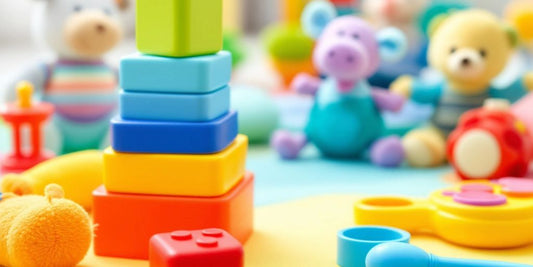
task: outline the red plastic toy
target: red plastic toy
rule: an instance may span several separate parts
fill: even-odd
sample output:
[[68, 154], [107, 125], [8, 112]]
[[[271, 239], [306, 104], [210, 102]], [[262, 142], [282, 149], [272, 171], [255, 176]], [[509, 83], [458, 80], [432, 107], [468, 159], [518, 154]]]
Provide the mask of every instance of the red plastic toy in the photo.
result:
[[235, 238], [223, 230], [215, 228], [202, 230], [192, 231], [177, 231], [170, 233], [156, 234], [150, 240], [150, 250], [149, 255], [150, 263], [150, 267], [210, 267], [214, 266], [221, 267], [243, 267], [243, 247]]
[[240, 242], [245, 243], [253, 231], [253, 206], [254, 176], [252, 172], [247, 172], [242, 181], [226, 194], [216, 197], [195, 197], [175, 196], [143, 195], [107, 192], [103, 186], [93, 192], [94, 203], [93, 208], [93, 217], [95, 226], [94, 249], [96, 255], [101, 256], [140, 259], [149, 259], [148, 248], [150, 238], [155, 234], [169, 232], [178, 229], [220, 228], [228, 232]]
[[[3, 157], [1, 161], [1, 169], [2, 173], [20, 173], [32, 167], [41, 162], [49, 159], [55, 156], [52, 152], [43, 149], [41, 128], [43, 124], [51, 115], [54, 111], [54, 105], [47, 103], [32, 103], [33, 85], [28, 82], [22, 82], [17, 85], [17, 93], [18, 99], [16, 103], [10, 103], [1, 107], [0, 114], [4, 121], [12, 126], [13, 136], [13, 152]], [[30, 148], [23, 147], [23, 127], [28, 127], [31, 134]]]
[[449, 136], [447, 150], [449, 160], [460, 177], [465, 180], [474, 179], [496, 179], [504, 177], [524, 177], [528, 172], [530, 162], [533, 158], [533, 141], [530, 131], [522, 121], [512, 113], [507, 104], [503, 103], [498, 100], [490, 100], [484, 108], [478, 109], [465, 113], [461, 118], [456, 130]]

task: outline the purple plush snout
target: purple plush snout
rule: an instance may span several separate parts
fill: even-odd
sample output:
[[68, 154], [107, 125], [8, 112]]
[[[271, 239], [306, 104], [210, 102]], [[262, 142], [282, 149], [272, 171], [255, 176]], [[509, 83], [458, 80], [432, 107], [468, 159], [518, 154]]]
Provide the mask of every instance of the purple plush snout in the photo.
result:
[[369, 77], [376, 71], [379, 64], [379, 48], [375, 32], [371, 26], [361, 19], [351, 16], [345, 16], [333, 20], [326, 28], [318, 40], [316, 48], [314, 52], [314, 62], [318, 69], [323, 73], [338, 80], [345, 82], [355, 81]]
[[359, 43], [342, 40], [337, 40], [336, 42], [332, 42], [323, 49], [316, 51], [322, 54], [316, 55], [321, 63], [321, 68], [327, 71], [330, 75], [334, 75], [337, 79], [344, 80], [352, 80], [355, 78], [361, 78], [364, 74], [365, 68], [367, 68], [369, 59], [363, 47]]

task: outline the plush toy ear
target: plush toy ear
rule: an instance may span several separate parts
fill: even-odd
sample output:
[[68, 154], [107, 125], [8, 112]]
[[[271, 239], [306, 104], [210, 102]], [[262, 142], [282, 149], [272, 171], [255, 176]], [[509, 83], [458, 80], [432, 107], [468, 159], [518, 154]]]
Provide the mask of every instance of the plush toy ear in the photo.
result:
[[129, 6], [130, 4], [128, 0], [115, 0], [115, 2], [117, 6], [120, 10], [126, 10]]
[[507, 24], [503, 26], [506, 33], [510, 42], [511, 45], [514, 49], [517, 45], [518, 47], [519, 39], [519, 38], [517, 30], [513, 27]]
[[306, 5], [302, 14], [301, 19], [302, 28], [306, 34], [315, 39], [319, 38], [321, 34], [326, 27], [333, 19], [337, 17], [337, 12], [335, 6], [331, 3], [327, 1], [321, 0], [315, 0]]
[[427, 29], [427, 35], [431, 38], [438, 29], [443, 23], [450, 15], [450, 14], [445, 13], [447, 14], [442, 14], [435, 17], [431, 20]]
[[395, 62], [400, 60], [404, 57], [407, 52], [408, 48], [407, 39], [403, 33], [399, 30], [395, 28], [390, 27], [379, 31], [377, 34], [377, 37], [379, 45], [380, 56], [383, 61], [388, 62]]

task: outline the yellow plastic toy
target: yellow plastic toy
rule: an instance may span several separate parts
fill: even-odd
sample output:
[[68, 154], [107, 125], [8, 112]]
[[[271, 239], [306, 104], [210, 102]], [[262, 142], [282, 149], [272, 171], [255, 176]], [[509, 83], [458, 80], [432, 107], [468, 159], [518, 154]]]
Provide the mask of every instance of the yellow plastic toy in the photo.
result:
[[224, 0], [222, 4], [223, 4], [223, 30], [226, 30], [240, 32], [242, 29], [241, 24], [242, 26], [242, 16], [240, 11], [243, 4], [241, 0]]
[[103, 158], [101, 152], [89, 150], [65, 155], [41, 163], [26, 171], [21, 174], [8, 174], [3, 177], [0, 185], [1, 191], [5, 193], [10, 192], [19, 195], [36, 194], [43, 195], [45, 187], [49, 184], [54, 183], [59, 185], [64, 188], [67, 193], [65, 197], [79, 204], [86, 209], [90, 210], [92, 206], [92, 191], [103, 183]]
[[104, 184], [107, 190], [111, 192], [162, 195], [196, 196], [211, 197], [223, 195], [233, 188], [243, 177], [245, 173], [245, 165], [248, 142], [247, 136], [239, 135], [228, 148], [218, 153], [205, 155], [171, 154], [149, 154], [119, 153], [110, 148], [106, 149], [104, 153]]
[[15, 267], [55, 267], [62, 266], [67, 267], [76, 265], [84, 258], [90, 246], [92, 235], [90, 219], [86, 211], [79, 205], [69, 200], [63, 199], [63, 190], [60, 186], [52, 184], [46, 187], [44, 196], [31, 195], [19, 197], [13, 194], [4, 194], [3, 199], [0, 203], [0, 265]]
[[432, 233], [450, 242], [460, 245], [478, 248], [509, 248], [521, 246], [533, 243], [533, 233], [531, 229], [533, 225], [533, 180], [513, 178], [506, 178], [491, 182], [462, 183], [450, 189], [440, 190], [432, 193], [429, 200], [419, 200], [397, 197], [376, 197], [363, 199], [355, 203], [355, 223], [361, 225], [382, 225], [400, 228], [413, 233]]
[[516, 0], [510, 2], [506, 9], [505, 16], [507, 20], [511, 25], [515, 27], [522, 42], [525, 45], [532, 49], [533, 49], [533, 2], [529, 0]]

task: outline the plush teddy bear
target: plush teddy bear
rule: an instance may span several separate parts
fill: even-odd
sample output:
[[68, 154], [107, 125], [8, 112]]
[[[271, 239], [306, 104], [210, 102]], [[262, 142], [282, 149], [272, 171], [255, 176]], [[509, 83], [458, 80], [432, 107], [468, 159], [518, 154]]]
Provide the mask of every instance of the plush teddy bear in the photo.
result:
[[293, 81], [292, 86], [298, 92], [315, 96], [315, 103], [309, 116], [309, 120], [303, 135], [296, 135], [283, 131], [278, 131], [273, 135], [272, 144], [283, 158], [292, 159], [297, 158], [301, 150], [308, 142], [313, 143], [326, 157], [343, 158], [365, 158], [367, 152], [370, 151], [370, 159], [377, 165], [389, 167], [396, 166], [403, 161], [403, 152], [400, 141], [394, 137], [384, 137], [385, 126], [380, 111], [385, 110], [397, 111], [403, 106], [403, 98], [384, 90], [371, 88], [365, 80], [375, 72], [382, 59], [389, 60], [400, 58], [405, 51], [406, 41], [402, 33], [395, 29], [386, 29], [378, 33], [365, 21], [354, 16], [337, 17], [333, 4], [323, 1], [315, 1], [306, 7], [302, 17], [302, 24], [308, 34], [318, 39], [313, 55], [315, 66], [328, 77], [324, 80], [302, 73]]
[[90, 246], [92, 235], [91, 221], [86, 211], [75, 203], [69, 200], [63, 199], [64, 192], [60, 186], [53, 184], [46, 186], [44, 196], [30, 195], [21, 197], [10, 194], [1, 195], [0, 204], [0, 266], [21, 267], [41, 267], [76, 266], [85, 256]]
[[114, 112], [117, 105], [117, 77], [115, 69], [106, 64], [103, 60], [104, 54], [111, 50], [121, 40], [122, 32], [119, 22], [120, 15], [114, 0], [93, 0], [89, 1], [67, 0], [39, 0], [39, 4], [33, 17], [34, 31], [37, 39], [44, 41], [58, 58], [53, 62], [48, 62], [34, 65], [15, 78], [5, 91], [4, 101], [15, 101], [15, 84], [23, 79], [34, 83], [36, 91], [42, 96], [40, 100], [54, 104], [56, 108], [53, 124], [56, 131], [50, 131], [60, 135], [60, 145], [54, 149], [64, 153], [81, 150], [99, 148], [107, 135], [108, 131], [109, 120]]
[[430, 35], [428, 58], [431, 66], [441, 72], [445, 77], [444, 81], [434, 84], [426, 84], [407, 76], [401, 77], [392, 85], [392, 91], [410, 97], [416, 102], [432, 104], [436, 107], [431, 120], [432, 127], [414, 130], [404, 137], [403, 142], [408, 162], [414, 167], [428, 167], [440, 165], [445, 162], [445, 140], [447, 136], [456, 126], [460, 117], [464, 112], [481, 107], [487, 98], [503, 98], [515, 101], [524, 95], [529, 88], [533, 88], [532, 80], [533, 76], [529, 73], [506, 88], [496, 88], [491, 85], [492, 80], [505, 68], [517, 42], [517, 36], [513, 29], [503, 24], [497, 17], [486, 11], [472, 9], [439, 16], [434, 19]]

